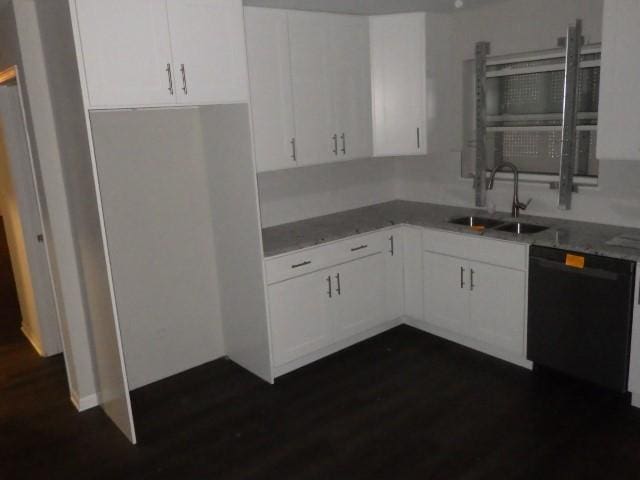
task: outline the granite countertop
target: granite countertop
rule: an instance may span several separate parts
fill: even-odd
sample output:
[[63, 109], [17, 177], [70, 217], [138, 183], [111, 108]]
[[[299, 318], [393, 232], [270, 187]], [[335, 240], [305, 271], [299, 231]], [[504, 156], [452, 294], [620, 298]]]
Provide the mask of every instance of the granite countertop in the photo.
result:
[[560, 248], [585, 253], [636, 261], [640, 261], [640, 249], [622, 247], [607, 245], [607, 241], [619, 235], [630, 234], [640, 235], [639, 229], [553, 218], [522, 215], [518, 220], [522, 222], [546, 226], [550, 229], [538, 233], [521, 235], [489, 229], [482, 231], [473, 231], [469, 227], [452, 224], [447, 221], [453, 217], [475, 215], [507, 221], [513, 221], [509, 213], [499, 212], [490, 216], [485, 210], [397, 200], [286, 224], [265, 228], [262, 233], [265, 257], [270, 257], [384, 228], [403, 224], [469, 234], [528, 244]]

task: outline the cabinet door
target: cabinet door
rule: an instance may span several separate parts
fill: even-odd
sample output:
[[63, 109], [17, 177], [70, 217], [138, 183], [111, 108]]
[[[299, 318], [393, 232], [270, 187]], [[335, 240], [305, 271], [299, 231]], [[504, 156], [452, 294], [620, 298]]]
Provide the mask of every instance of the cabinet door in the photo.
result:
[[426, 154], [426, 40], [425, 36], [426, 18], [421, 12], [408, 14], [373, 16], [370, 20], [371, 63], [373, 107], [373, 133], [374, 155], [379, 156]]
[[334, 337], [336, 341], [344, 339], [365, 331], [385, 321], [385, 260], [382, 252], [356, 260], [334, 268], [334, 291], [338, 294], [333, 297], [331, 312], [334, 322], [335, 333]]
[[257, 168], [258, 172], [288, 168], [296, 166], [295, 135], [291, 78], [287, 12], [283, 10], [245, 7], [245, 19], [253, 127]]
[[[384, 252], [385, 258], [385, 313], [386, 311], [385, 320], [394, 320], [404, 315], [404, 278], [403, 249], [403, 238], [401, 228], [390, 232], [388, 236], [389, 246], [388, 251]], [[419, 294], [422, 295], [422, 290]]]
[[161, 0], [75, 0], [81, 51], [86, 79], [90, 108], [104, 108], [126, 106], [152, 106], [176, 103], [176, 86], [172, 70], [172, 60], [165, 1]]
[[248, 101], [248, 81], [242, 4], [240, 0], [166, 0], [171, 38], [178, 102], [184, 104], [221, 103], [236, 103]]
[[279, 366], [329, 345], [332, 341], [332, 324], [328, 313], [330, 289], [329, 278], [332, 272], [324, 270], [314, 273], [305, 275], [270, 286], [268, 290], [269, 300], [270, 320], [274, 365]]
[[640, 115], [640, 98], [636, 88], [640, 82], [640, 57], [637, 53], [637, 46], [640, 42], [640, 30], [637, 26], [640, 22], [640, 3], [636, 0], [609, 0], [604, 2], [602, 34], [602, 55], [597, 146], [597, 158], [604, 160], [640, 160]]
[[289, 31], [291, 55], [291, 64], [298, 163], [302, 165], [318, 164], [338, 160], [339, 146], [338, 129], [334, 121], [333, 103], [331, 99], [332, 84], [331, 79], [330, 29], [331, 19], [335, 15], [303, 12], [289, 12]]
[[371, 98], [371, 81], [369, 35], [369, 22], [367, 17], [350, 15], [336, 15], [330, 17], [331, 25], [331, 69], [332, 75], [331, 96], [335, 118], [334, 120], [339, 138], [339, 159], [346, 159], [372, 157]]
[[525, 291], [526, 285], [525, 272], [486, 264], [472, 262], [469, 266], [469, 273], [470, 303], [472, 336], [479, 340], [520, 355], [524, 354], [525, 336]]
[[424, 251], [423, 255], [424, 295], [424, 317], [426, 322], [459, 334], [468, 335], [472, 332], [469, 323], [469, 292], [468, 277], [469, 267], [466, 261], [453, 257]]

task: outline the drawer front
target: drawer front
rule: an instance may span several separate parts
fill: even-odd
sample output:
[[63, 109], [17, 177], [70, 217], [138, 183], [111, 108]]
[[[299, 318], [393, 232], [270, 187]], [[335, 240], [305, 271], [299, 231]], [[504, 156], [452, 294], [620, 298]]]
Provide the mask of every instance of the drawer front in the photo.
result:
[[390, 250], [390, 240], [393, 230], [386, 230], [369, 234], [361, 235], [320, 246], [299, 251], [274, 258], [265, 260], [265, 265], [267, 284], [271, 284], [301, 275], [383, 251]]
[[527, 245], [499, 240], [479, 237], [474, 235], [468, 235], [425, 229], [423, 233], [423, 249], [432, 252], [469, 259], [480, 262], [526, 271], [527, 267]]

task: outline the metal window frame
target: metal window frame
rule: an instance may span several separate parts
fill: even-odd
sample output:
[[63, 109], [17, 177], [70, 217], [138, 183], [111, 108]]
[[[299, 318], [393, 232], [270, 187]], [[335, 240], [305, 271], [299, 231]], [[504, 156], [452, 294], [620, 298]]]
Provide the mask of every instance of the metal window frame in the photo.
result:
[[[562, 126], [546, 127], [539, 127], [540, 130], [562, 130], [561, 158], [557, 180], [550, 182], [551, 189], [558, 189], [558, 208], [564, 210], [571, 209], [572, 194], [578, 191], [574, 181], [574, 161], [578, 130], [595, 130], [597, 126], [578, 126], [577, 83], [580, 68], [600, 65], [600, 60], [581, 60], [581, 55], [600, 52], [600, 45], [583, 46], [582, 22], [579, 18], [574, 24], [568, 26], [564, 52], [559, 49], [523, 54], [507, 55], [488, 59], [491, 45], [487, 42], [477, 42], [475, 49], [475, 125], [476, 129], [475, 142], [476, 149], [475, 156], [476, 161], [474, 177], [475, 203], [477, 207], [484, 207], [486, 203], [486, 135], [488, 131], [505, 131], [517, 129], [520, 127], [487, 127], [486, 92], [487, 78], [536, 71], [536, 66], [531, 69], [507, 70], [487, 73], [487, 66], [511, 63], [515, 60], [564, 58], [564, 67], [551, 68], [555, 70], [565, 69]], [[589, 177], [589, 181], [584, 184], [592, 184], [593, 179]], [[544, 71], [550, 70], [547, 66]]]

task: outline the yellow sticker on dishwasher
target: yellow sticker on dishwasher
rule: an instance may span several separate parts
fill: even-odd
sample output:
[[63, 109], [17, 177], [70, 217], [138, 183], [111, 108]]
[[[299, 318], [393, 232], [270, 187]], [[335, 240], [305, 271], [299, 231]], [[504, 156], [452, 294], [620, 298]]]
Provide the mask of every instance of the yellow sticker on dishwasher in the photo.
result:
[[566, 254], [565, 262], [565, 266], [566, 265], [571, 267], [583, 269], [585, 265], [585, 257], [583, 256], [576, 255], [570, 254]]

